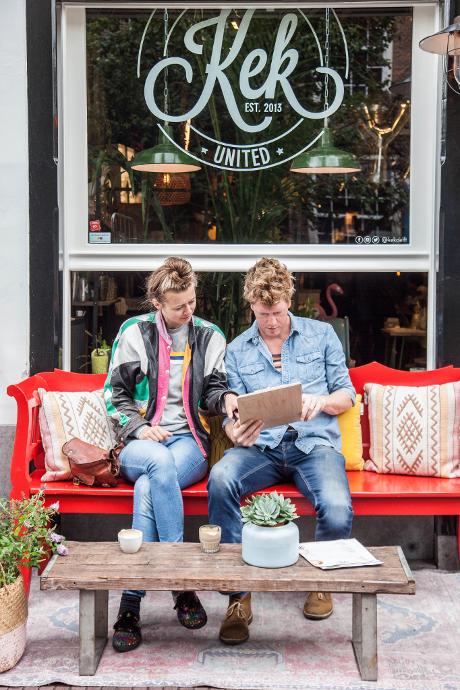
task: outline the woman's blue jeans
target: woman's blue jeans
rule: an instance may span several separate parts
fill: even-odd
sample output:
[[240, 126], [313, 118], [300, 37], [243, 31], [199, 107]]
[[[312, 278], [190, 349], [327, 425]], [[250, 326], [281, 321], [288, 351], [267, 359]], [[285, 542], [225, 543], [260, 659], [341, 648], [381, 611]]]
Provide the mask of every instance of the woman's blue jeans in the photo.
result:
[[[130, 441], [120, 453], [121, 472], [126, 479], [134, 483], [134, 507], [132, 527], [143, 531], [143, 541], [154, 541], [179, 542], [183, 540], [183, 532], [184, 516], [181, 490], [203, 478], [207, 470], [207, 463], [191, 433], [174, 435], [162, 443], [147, 439]], [[142, 590], [130, 590], [127, 592], [141, 596], [146, 592]]]
[[226, 451], [223, 459], [212, 468], [208, 483], [209, 519], [211, 523], [220, 525], [222, 530], [222, 543], [241, 543], [242, 523], [240, 509], [240, 500], [242, 496], [289, 480], [293, 481], [300, 492], [310, 500], [315, 510], [317, 519], [315, 537], [317, 541], [345, 538], [350, 537], [353, 515], [350, 494], [343, 455], [330, 446], [316, 446], [307, 455], [295, 446], [296, 432], [287, 431], [277, 448], [236, 447]]

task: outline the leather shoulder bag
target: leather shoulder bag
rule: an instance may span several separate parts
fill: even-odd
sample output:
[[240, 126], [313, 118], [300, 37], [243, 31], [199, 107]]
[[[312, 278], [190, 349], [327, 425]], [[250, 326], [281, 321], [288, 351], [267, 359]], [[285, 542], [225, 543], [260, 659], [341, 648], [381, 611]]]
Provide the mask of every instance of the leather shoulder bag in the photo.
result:
[[119, 456], [124, 444], [120, 444], [108, 451], [75, 437], [66, 442], [62, 447], [62, 451], [68, 459], [73, 480], [76, 484], [82, 483], [89, 486], [98, 486], [113, 487], [117, 485], [120, 469]]

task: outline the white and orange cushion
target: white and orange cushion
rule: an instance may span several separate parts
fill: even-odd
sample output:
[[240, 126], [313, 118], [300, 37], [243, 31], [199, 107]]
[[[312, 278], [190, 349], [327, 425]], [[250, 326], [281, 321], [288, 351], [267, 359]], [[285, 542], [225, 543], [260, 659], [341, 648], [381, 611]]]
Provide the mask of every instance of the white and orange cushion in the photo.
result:
[[370, 434], [370, 459], [365, 462], [365, 470], [387, 473], [426, 476], [449, 477], [460, 477], [459, 435], [460, 431], [460, 382], [416, 387], [384, 385], [367, 383], [364, 388], [368, 399]]
[[42, 442], [45, 453], [45, 465], [46, 471], [41, 480], [45, 482], [69, 479], [71, 475], [67, 457], [62, 452], [62, 447], [64, 443], [74, 437], [78, 438], [108, 450], [115, 445], [115, 436], [112, 428], [112, 424], [107, 414], [102, 390], [87, 392], [71, 392], [49, 391], [38, 389], [41, 402], [39, 413], [39, 420]]

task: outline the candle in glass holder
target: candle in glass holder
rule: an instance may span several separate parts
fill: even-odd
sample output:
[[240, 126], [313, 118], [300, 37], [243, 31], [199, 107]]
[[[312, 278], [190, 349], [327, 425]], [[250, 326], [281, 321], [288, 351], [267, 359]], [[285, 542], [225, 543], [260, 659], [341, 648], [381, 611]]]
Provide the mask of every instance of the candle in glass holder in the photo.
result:
[[220, 526], [216, 525], [209, 525], [203, 525], [199, 527], [199, 539], [201, 546], [202, 551], [205, 553], [215, 553], [219, 551], [220, 547], [221, 534], [221, 530]]

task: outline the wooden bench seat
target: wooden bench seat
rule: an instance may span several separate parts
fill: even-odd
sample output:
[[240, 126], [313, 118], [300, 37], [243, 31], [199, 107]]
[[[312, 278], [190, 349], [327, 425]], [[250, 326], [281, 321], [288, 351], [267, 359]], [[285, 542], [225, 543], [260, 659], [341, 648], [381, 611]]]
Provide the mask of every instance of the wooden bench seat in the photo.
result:
[[[422, 477], [408, 477], [400, 475], [382, 475], [369, 472], [347, 471], [355, 515], [460, 515], [460, 488], [457, 480]], [[60, 500], [60, 513], [91, 513], [132, 514], [133, 485], [123, 480], [115, 488], [105, 488], [76, 485], [71, 481], [49, 482], [43, 483], [39, 480], [44, 470], [34, 470], [30, 476], [30, 494], [34, 494], [43, 488], [49, 502]], [[185, 514], [190, 516], [207, 515], [207, 478], [198, 482], [183, 490]], [[314, 511], [309, 501], [303, 497], [293, 484], [277, 484], [275, 489], [295, 501], [299, 515], [314, 515]], [[96, 505], [103, 499], [103, 504]]]

